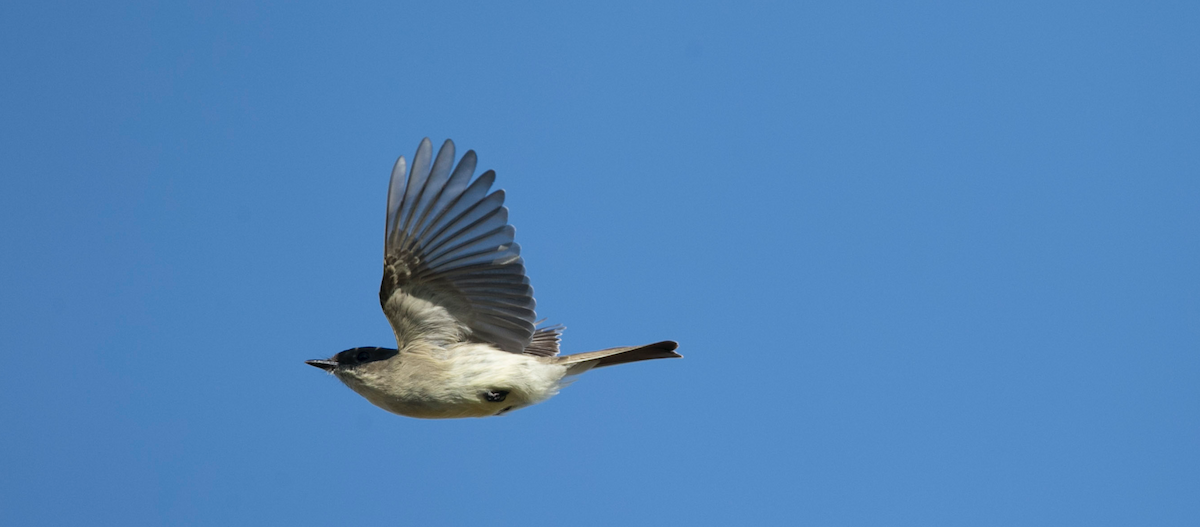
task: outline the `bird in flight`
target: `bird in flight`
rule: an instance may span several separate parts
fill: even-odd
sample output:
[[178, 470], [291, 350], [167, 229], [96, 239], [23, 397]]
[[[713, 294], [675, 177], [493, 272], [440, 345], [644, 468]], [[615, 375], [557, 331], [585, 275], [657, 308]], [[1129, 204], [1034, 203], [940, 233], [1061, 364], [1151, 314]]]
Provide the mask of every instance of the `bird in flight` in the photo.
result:
[[419, 144], [410, 171], [404, 157], [399, 157], [392, 170], [387, 199], [383, 275], [379, 299], [396, 337], [397, 348], [362, 347], [345, 350], [330, 358], [305, 361], [328, 372], [376, 406], [397, 414], [420, 418], [491, 417], [541, 402], [557, 394], [565, 379], [596, 368], [651, 359], [678, 358], [676, 341], [664, 341], [641, 346], [621, 347], [564, 356], [558, 354], [562, 326], [536, 327], [535, 302], [504, 203], [504, 190], [489, 191], [496, 174], [490, 169], [472, 181], [477, 161], [474, 151], [466, 152], [456, 166], [454, 142], [447, 140], [434, 158], [428, 137]]

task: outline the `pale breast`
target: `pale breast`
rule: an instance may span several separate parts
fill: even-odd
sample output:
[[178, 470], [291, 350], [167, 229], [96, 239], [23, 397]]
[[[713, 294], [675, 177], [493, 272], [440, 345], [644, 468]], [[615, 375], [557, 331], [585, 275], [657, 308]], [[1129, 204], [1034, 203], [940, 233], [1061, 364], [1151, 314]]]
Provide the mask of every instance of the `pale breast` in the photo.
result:
[[428, 342], [413, 342], [396, 356], [370, 370], [347, 372], [343, 379], [347, 385], [374, 404], [391, 412], [412, 417], [431, 418], [483, 417], [500, 414], [544, 401], [558, 392], [567, 368], [542, 358], [502, 351], [485, 344], [473, 343], [460, 343], [444, 347], [431, 346]]

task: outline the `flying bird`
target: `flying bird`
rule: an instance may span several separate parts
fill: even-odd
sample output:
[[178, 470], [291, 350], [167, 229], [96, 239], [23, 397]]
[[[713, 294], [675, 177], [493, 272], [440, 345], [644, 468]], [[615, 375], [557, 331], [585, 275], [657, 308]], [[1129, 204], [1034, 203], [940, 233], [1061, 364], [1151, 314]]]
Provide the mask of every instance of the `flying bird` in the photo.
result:
[[347, 349], [330, 358], [305, 361], [328, 372], [376, 406], [400, 415], [421, 418], [491, 417], [538, 403], [554, 396], [569, 378], [596, 368], [651, 359], [678, 358], [677, 342], [669, 341], [568, 355], [558, 355], [562, 326], [537, 327], [534, 298], [504, 202], [504, 190], [489, 192], [496, 175], [491, 169], [472, 180], [477, 161], [474, 151], [467, 151], [455, 167], [455, 144], [447, 139], [434, 158], [429, 138], [419, 144], [410, 171], [403, 155], [392, 169], [387, 200], [383, 276], [379, 296], [382, 308], [393, 329], [398, 348], [366, 347]]

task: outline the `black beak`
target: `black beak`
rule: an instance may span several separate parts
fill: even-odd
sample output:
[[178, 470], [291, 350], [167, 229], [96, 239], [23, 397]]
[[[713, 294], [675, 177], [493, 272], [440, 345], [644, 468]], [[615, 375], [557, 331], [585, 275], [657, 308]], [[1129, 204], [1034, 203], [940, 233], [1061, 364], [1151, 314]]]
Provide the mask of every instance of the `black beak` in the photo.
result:
[[325, 359], [317, 359], [315, 360], [310, 360], [304, 361], [309, 365], [320, 368], [326, 371], [331, 371], [335, 369], [338, 364], [335, 360]]

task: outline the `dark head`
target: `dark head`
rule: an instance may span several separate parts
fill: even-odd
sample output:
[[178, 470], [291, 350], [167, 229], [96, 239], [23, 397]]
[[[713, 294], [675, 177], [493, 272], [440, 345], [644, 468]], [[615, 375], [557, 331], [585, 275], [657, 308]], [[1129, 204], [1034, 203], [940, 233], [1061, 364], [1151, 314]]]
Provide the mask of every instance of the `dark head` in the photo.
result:
[[345, 350], [328, 359], [307, 360], [307, 364], [320, 368], [329, 372], [333, 372], [339, 368], [356, 366], [367, 363], [389, 359], [398, 353], [397, 349], [373, 347], [361, 347]]

